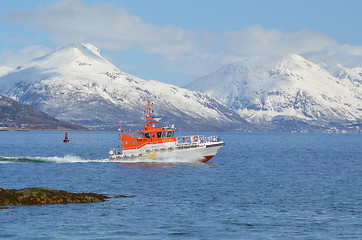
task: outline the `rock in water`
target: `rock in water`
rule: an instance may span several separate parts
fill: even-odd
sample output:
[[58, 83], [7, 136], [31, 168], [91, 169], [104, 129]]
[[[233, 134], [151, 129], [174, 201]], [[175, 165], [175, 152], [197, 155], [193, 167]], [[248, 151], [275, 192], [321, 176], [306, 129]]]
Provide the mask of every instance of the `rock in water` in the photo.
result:
[[0, 206], [14, 205], [29, 205], [52, 204], [80, 203], [101, 202], [105, 201], [108, 197], [102, 194], [90, 193], [72, 193], [65, 191], [61, 190], [57, 190], [46, 188], [37, 187], [35, 188], [26, 188], [17, 190], [15, 189], [6, 189], [0, 188]]

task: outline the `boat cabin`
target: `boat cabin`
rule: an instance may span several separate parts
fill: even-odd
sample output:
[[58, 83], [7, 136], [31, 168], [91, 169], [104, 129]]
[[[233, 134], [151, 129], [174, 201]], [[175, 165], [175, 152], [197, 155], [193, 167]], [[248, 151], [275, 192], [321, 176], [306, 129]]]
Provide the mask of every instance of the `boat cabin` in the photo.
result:
[[176, 144], [177, 139], [173, 137], [176, 130], [173, 126], [171, 127], [165, 127], [157, 128], [153, 125], [159, 121], [153, 119], [152, 112], [150, 102], [148, 102], [144, 117], [146, 124], [142, 132], [137, 132], [123, 133], [119, 134], [119, 140], [122, 141], [122, 149], [125, 150], [138, 149], [150, 144], [157, 144], [175, 142]]

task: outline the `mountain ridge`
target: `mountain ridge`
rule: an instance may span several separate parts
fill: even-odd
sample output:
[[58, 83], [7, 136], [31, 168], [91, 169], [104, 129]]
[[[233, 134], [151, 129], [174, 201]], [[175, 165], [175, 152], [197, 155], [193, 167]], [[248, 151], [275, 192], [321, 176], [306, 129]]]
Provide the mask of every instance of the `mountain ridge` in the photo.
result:
[[298, 55], [294, 54], [286, 56], [260, 56], [248, 58], [242, 61], [225, 65], [213, 73], [200, 78], [185, 87], [189, 89], [205, 92], [221, 101], [249, 121], [266, 130], [275, 130], [283, 128], [283, 124], [289, 124], [292, 118], [295, 123], [307, 123], [307, 125], [297, 126], [291, 131], [305, 130], [310, 131], [329, 131], [337, 126], [344, 129], [349, 125], [361, 122], [361, 95], [360, 80], [355, 78], [353, 85], [349, 77], [339, 78], [332, 75], [328, 71]]
[[74, 124], [64, 123], [58, 120], [51, 117], [45, 113], [31, 107], [31, 106], [19, 103], [9, 98], [0, 95], [0, 129], [3, 130], [67, 130], [88, 130], [88, 129]]
[[119, 120], [130, 127], [135, 127], [142, 123], [143, 108], [148, 100], [154, 103], [156, 112], [163, 118], [165, 124], [175, 124], [181, 131], [232, 131], [236, 129], [249, 132], [254, 127], [220, 102], [206, 94], [192, 91], [152, 80], [145, 80], [131, 75], [120, 70], [103, 57], [100, 51], [91, 44], [72, 44], [61, 48], [34, 60], [12, 72], [0, 77], [0, 93], [41, 110], [58, 119], [86, 126], [95, 129], [116, 129]]

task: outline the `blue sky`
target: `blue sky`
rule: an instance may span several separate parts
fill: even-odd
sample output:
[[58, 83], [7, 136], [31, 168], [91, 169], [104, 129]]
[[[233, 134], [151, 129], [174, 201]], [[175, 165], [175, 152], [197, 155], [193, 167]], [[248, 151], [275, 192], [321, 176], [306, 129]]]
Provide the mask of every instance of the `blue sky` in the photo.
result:
[[0, 11], [0, 25], [1, 29], [0, 42], [0, 65], [15, 67], [66, 44], [81, 42], [91, 43], [100, 49], [109, 60], [122, 70], [145, 79], [152, 79], [182, 86], [199, 77], [212, 72], [223, 65], [253, 55], [300, 54], [313, 61], [331, 64], [339, 63], [348, 67], [362, 66], [362, 1], [358, 0], [337, 1], [311, 0], [298, 1], [286, 0], [255, 0], [251, 1], [235, 0], [127, 0], [111, 1], [89, 0], [14, 0], [3, 1]]

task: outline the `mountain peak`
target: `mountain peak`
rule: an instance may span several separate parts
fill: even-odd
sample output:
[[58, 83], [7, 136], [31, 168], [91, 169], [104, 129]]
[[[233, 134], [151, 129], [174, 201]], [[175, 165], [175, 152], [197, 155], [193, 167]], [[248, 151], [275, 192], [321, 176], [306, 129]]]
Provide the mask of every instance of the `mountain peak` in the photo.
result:
[[87, 43], [83, 43], [79, 44], [75, 44], [78, 46], [74, 46], [79, 48], [80, 47], [85, 48], [90, 50], [94, 53], [100, 57], [104, 58], [103, 57], [103, 56], [101, 52], [98, 48], [91, 44]]
[[268, 70], [274, 69], [278, 69], [279, 71], [286, 72], [293, 70], [295, 71], [297, 69], [304, 68], [305, 65], [314, 65], [314, 64], [306, 60], [306, 59], [299, 55], [295, 54], [290, 54], [292, 55], [282, 55], [260, 56], [248, 58], [243, 61], [239, 63], [247, 66], [255, 70], [270, 69]]
[[78, 43], [76, 44], [70, 44], [57, 49], [44, 56], [34, 59], [30, 65], [40, 65], [45, 67], [70, 66], [70, 64], [83, 66], [86, 65], [90, 66], [96, 62], [101, 62], [108, 65], [109, 61], [104, 58], [100, 50], [91, 44], [85, 43]]
[[[90, 44], [82, 43], [78, 44], [70, 44], [55, 50], [41, 57], [35, 59], [23, 66], [19, 66], [16, 70], [0, 78], [0, 85], [2, 85], [5, 92], [19, 85], [31, 87], [29, 86], [32, 85], [49, 80], [50, 78], [57, 79], [58, 84], [72, 84], [76, 81], [80, 81], [89, 84], [93, 82], [101, 82], [103, 79], [94, 77], [100, 74], [108, 76], [108, 79], [114, 79], [116, 75], [124, 74], [116, 68], [116, 67], [103, 57], [99, 49]], [[10, 96], [15, 98], [15, 96]]]
[[334, 77], [328, 71], [298, 55], [294, 54], [286, 56], [267, 56], [246, 58], [242, 61], [225, 65], [215, 72], [198, 79], [187, 86], [188, 89], [205, 92], [223, 102], [251, 122], [262, 123], [273, 121], [277, 119], [294, 117], [304, 121], [325, 122], [351, 122], [361, 119], [361, 82], [362, 71], [358, 69], [349, 70], [338, 66], [334, 69]]
[[73, 43], [75, 44], [70, 44], [63, 47], [57, 50], [69, 51], [73, 51], [75, 54], [79, 54], [90, 55], [94, 54], [101, 58], [104, 58], [101, 52], [98, 48], [91, 44], [87, 43]]
[[241, 61], [228, 64], [222, 67], [213, 73], [200, 78], [189, 84], [186, 88], [197, 91], [205, 92], [221, 100], [231, 107], [233, 97], [225, 99], [225, 96], [231, 94], [234, 96], [255, 94], [257, 92], [266, 92], [277, 89], [282, 86], [293, 86], [303, 84], [307, 86], [311, 85], [310, 81], [314, 81], [314, 79], [308, 78], [299, 78], [301, 81], [295, 81], [295, 78], [297, 78], [310, 70], [321, 69], [317, 65], [308, 61], [304, 58], [296, 54], [284, 56], [256, 56], [245, 59]]

